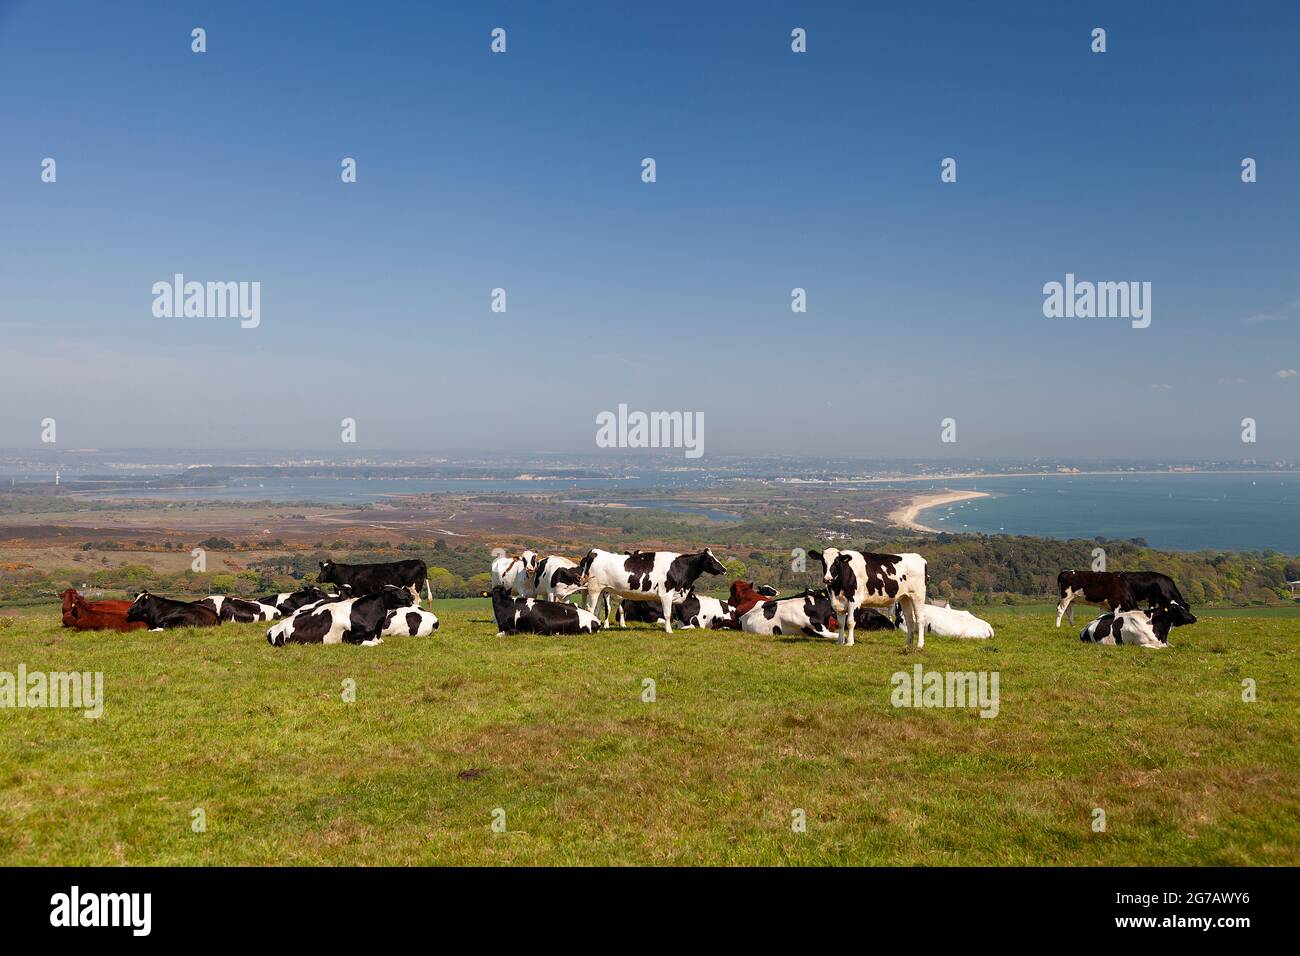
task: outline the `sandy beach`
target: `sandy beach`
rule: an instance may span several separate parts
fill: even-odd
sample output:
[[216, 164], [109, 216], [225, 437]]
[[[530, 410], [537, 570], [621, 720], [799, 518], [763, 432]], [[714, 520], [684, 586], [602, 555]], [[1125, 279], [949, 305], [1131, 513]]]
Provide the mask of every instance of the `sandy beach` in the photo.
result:
[[920, 524], [915, 520], [918, 514], [925, 509], [972, 499], [987, 497], [990, 493], [977, 491], [947, 491], [939, 493], [914, 496], [907, 505], [890, 513], [889, 520], [891, 524], [917, 531], [928, 532], [936, 532], [940, 530]]

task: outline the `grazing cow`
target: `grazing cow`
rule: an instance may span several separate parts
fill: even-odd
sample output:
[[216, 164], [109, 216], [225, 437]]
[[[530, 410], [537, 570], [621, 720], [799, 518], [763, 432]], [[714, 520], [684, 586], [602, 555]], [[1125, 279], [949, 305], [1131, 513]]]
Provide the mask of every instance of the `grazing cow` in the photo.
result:
[[362, 596], [380, 591], [384, 586], [424, 588], [430, 601], [432, 597], [425, 561], [418, 559], [407, 559], [394, 562], [366, 564], [343, 564], [330, 561], [320, 562], [319, 583], [332, 583], [340, 586], [350, 585], [356, 595]]
[[926, 560], [914, 552], [897, 555], [827, 548], [824, 552], [809, 551], [808, 556], [822, 562], [824, 571], [823, 580], [827, 584], [832, 604], [839, 617], [839, 643], [853, 646], [857, 608], [862, 607], [890, 607], [896, 602], [900, 605], [909, 646], [924, 647], [925, 621], [925, 594], [928, 581], [928, 570]]
[[672, 633], [671, 607], [685, 599], [692, 591], [696, 580], [703, 574], [724, 574], [726, 569], [708, 548], [701, 552], [686, 554], [662, 551], [638, 551], [627, 554], [617, 554], [593, 548], [578, 565], [588, 594], [587, 605], [589, 610], [595, 610], [602, 595], [607, 592], [624, 600], [658, 601], [666, 633]]
[[[991, 625], [967, 611], [934, 605], [927, 605], [924, 610], [926, 628], [932, 634], [944, 637], [987, 639], [994, 637], [994, 630]], [[900, 620], [897, 625], [900, 629], [904, 628], [904, 623]]]
[[1125, 571], [1119, 573], [1128, 584], [1133, 598], [1140, 605], [1144, 604], [1150, 608], [1162, 608], [1176, 605], [1190, 611], [1190, 604], [1183, 598], [1176, 585], [1170, 577], [1159, 572], [1141, 571], [1131, 572]]
[[337, 599], [345, 596], [341, 589], [339, 594], [330, 595], [320, 588], [310, 585], [306, 585], [302, 588], [292, 592], [283, 592], [256, 599], [257, 603], [272, 606], [276, 608], [280, 616], [291, 615], [303, 606], [332, 598]]
[[389, 610], [380, 636], [428, 636], [440, 626], [437, 617], [431, 612], [415, 607], [409, 607]]
[[536, 564], [533, 574], [535, 595], [544, 595], [547, 601], [564, 601], [582, 590], [581, 575], [575, 562], [563, 557], [551, 555], [544, 558]]
[[740, 629], [748, 633], [767, 635], [797, 634], [801, 633], [811, 637], [836, 638], [837, 621], [826, 589], [807, 589], [800, 595], [776, 599], [770, 599], [754, 606], [738, 618]]
[[146, 625], [142, 622], [127, 622], [126, 616], [131, 606], [131, 601], [115, 600], [87, 601], [74, 589], [67, 589], [61, 593], [63, 626], [79, 630], [112, 630], [122, 632], [144, 629]]
[[503, 586], [519, 597], [533, 597], [536, 593], [535, 573], [537, 566], [537, 554], [531, 550], [526, 550], [516, 557], [503, 556], [495, 559], [491, 565], [491, 588]]
[[1126, 644], [1152, 647], [1167, 646], [1169, 630], [1173, 627], [1194, 624], [1197, 620], [1191, 612], [1177, 605], [1147, 610], [1135, 610], [1104, 615], [1086, 625], [1080, 633], [1081, 641], [1111, 645]]
[[153, 631], [185, 627], [217, 626], [220, 622], [218, 615], [211, 607], [197, 602], [185, 602], [155, 596], [145, 590], [137, 594], [126, 615], [127, 622], [142, 621]]
[[281, 621], [267, 631], [267, 640], [273, 646], [283, 646], [288, 643], [357, 644], [363, 646], [375, 646], [383, 643], [381, 633], [390, 622], [389, 613], [412, 607], [419, 593], [412, 587], [384, 586], [380, 591], [336, 601], [325, 601], [303, 607], [291, 617]]
[[1074, 622], [1072, 603], [1081, 602], [1104, 607], [1112, 612], [1138, 609], [1138, 604], [1125, 577], [1120, 572], [1102, 572], [1063, 570], [1057, 578], [1059, 597], [1056, 620], [1056, 627], [1060, 626], [1062, 618], [1068, 610], [1070, 623]]
[[494, 617], [499, 629], [497, 636], [522, 633], [532, 633], [544, 635], [594, 633], [600, 629], [600, 622], [593, 614], [572, 604], [514, 597], [509, 588], [499, 585], [491, 590]]
[[729, 595], [729, 603], [734, 607], [737, 618], [747, 612], [755, 605], [776, 597], [776, 589], [769, 586], [754, 586], [749, 582], [737, 579], [732, 582]]
[[216, 612], [221, 623], [246, 623], [258, 621], [271, 621], [279, 617], [280, 613], [276, 606], [251, 600], [247, 600], [219, 595], [210, 595], [195, 603], [209, 607]]

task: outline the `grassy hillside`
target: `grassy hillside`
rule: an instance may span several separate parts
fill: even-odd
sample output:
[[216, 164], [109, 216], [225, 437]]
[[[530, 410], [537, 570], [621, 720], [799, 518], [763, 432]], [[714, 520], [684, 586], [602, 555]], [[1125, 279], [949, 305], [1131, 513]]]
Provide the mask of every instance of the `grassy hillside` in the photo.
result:
[[[648, 628], [569, 638], [497, 637], [484, 600], [437, 602], [443, 628], [432, 638], [391, 638], [380, 648], [266, 645], [263, 624], [158, 634], [104, 635], [63, 630], [55, 607], [25, 609], [0, 635], [0, 670], [100, 670], [107, 700], [99, 721], [65, 710], [0, 710], [0, 864], [828, 863], [879, 864], [1300, 864], [1300, 618], [1281, 614], [1216, 616], [1175, 632], [1166, 651], [1082, 645], [1073, 629], [1053, 630], [1049, 608], [988, 609], [998, 637], [986, 642], [931, 638], [923, 652], [906, 653], [901, 635], [865, 632], [854, 649], [801, 639], [686, 631], [669, 636]], [[997, 671], [1000, 714], [984, 720], [971, 710], [893, 708], [891, 676], [920, 662], [928, 670]], [[1246, 677], [1257, 682], [1258, 701], [1241, 701]], [[1106, 811], [1106, 832], [1092, 832], [1094, 807]], [[644, 678], [656, 681], [656, 701], [642, 702]], [[506, 833], [491, 831], [495, 808], [504, 809]], [[794, 809], [806, 813], [807, 831], [792, 832]], [[191, 829], [195, 809], [206, 814], [206, 833]], [[348, 679], [356, 682], [355, 703], [340, 699]]]

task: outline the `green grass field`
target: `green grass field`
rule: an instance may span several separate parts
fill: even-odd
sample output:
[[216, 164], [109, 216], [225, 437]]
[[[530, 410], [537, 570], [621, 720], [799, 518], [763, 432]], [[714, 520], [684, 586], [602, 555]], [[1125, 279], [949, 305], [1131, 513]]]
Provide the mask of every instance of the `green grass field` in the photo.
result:
[[[0, 671], [103, 671], [105, 705], [98, 721], [69, 710], [0, 709], [0, 863], [5, 864], [1246, 864], [1300, 864], [1300, 617], [1227, 613], [1177, 631], [1165, 650], [1082, 645], [1075, 628], [1054, 630], [1048, 608], [988, 610], [998, 636], [987, 642], [930, 637], [923, 652], [906, 652], [901, 634], [863, 633], [853, 649], [810, 640], [639, 627], [592, 636], [496, 638], [487, 601], [434, 602], [443, 628], [430, 638], [389, 638], [383, 647], [267, 646], [264, 624], [162, 633], [78, 633], [60, 628], [57, 607], [21, 609], [16, 625], [0, 631]], [[973, 710], [894, 708], [890, 675], [919, 663], [928, 671], [997, 671], [1000, 714], [984, 720]], [[1241, 699], [1247, 677], [1258, 685], [1255, 703]], [[656, 682], [656, 701], [642, 702], [645, 678]], [[1105, 811], [1106, 832], [1093, 832], [1094, 808]], [[796, 808], [806, 816], [806, 833], [791, 828]], [[344, 681], [355, 681], [356, 702], [343, 701]], [[505, 832], [492, 831], [496, 808], [504, 810]], [[195, 810], [203, 810], [206, 831], [192, 828]]]

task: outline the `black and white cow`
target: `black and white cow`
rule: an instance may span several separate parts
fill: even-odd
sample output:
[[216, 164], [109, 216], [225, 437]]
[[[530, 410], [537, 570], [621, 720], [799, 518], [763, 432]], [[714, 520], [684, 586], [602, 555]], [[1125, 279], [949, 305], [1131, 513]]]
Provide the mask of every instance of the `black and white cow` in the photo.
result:
[[506, 586], [498, 585], [491, 590], [494, 618], [499, 629], [497, 637], [509, 634], [530, 633], [545, 635], [594, 633], [600, 629], [600, 623], [595, 615], [570, 603], [545, 601], [529, 598], [516, 598]]
[[143, 621], [150, 630], [155, 631], [186, 627], [218, 626], [220, 620], [215, 610], [201, 603], [180, 601], [155, 596], [144, 590], [136, 596], [126, 614], [126, 622]]
[[809, 551], [808, 556], [822, 562], [824, 571], [823, 579], [828, 588], [831, 600], [839, 620], [839, 644], [853, 645], [857, 610], [861, 607], [890, 607], [896, 602], [900, 605], [908, 638], [908, 645], [923, 649], [925, 630], [925, 597], [928, 573], [926, 560], [917, 553], [886, 554], [827, 548], [823, 552]]
[[[737, 625], [735, 621], [734, 608], [729, 602], [706, 596], [699, 595], [692, 591], [684, 600], [672, 606], [672, 624], [683, 629], [735, 629]], [[662, 625], [664, 621], [661, 606], [654, 601], [619, 601], [617, 607], [618, 620], [622, 626], [628, 621]]]
[[429, 599], [433, 600], [425, 562], [419, 559], [407, 559], [394, 562], [366, 564], [345, 564], [328, 561], [320, 562], [319, 583], [332, 583], [340, 586], [349, 585], [357, 596], [362, 596], [380, 591], [384, 586], [424, 588]]
[[837, 638], [835, 613], [826, 589], [808, 589], [801, 595], [769, 600], [755, 605], [738, 619], [740, 628], [743, 632], [766, 635], [803, 635], [833, 639]]
[[381, 631], [381, 636], [430, 636], [439, 626], [438, 618], [431, 612], [414, 606], [394, 609], [389, 611]]
[[381, 633], [388, 624], [390, 611], [413, 607], [419, 595], [412, 587], [383, 586], [382, 590], [361, 596], [334, 601], [325, 601], [303, 607], [292, 616], [279, 622], [267, 631], [268, 642], [274, 646], [283, 646], [288, 643], [358, 644], [364, 646], [383, 644]]
[[341, 594], [331, 595], [319, 588], [311, 585], [306, 585], [297, 591], [280, 593], [255, 599], [260, 604], [270, 605], [276, 608], [280, 616], [290, 615], [305, 605], [328, 599], [337, 599], [346, 595]]
[[248, 600], [220, 595], [209, 595], [196, 603], [209, 607], [216, 612], [221, 623], [245, 623], [274, 620], [282, 615], [276, 606], [253, 600]]
[[1191, 612], [1175, 604], [1165, 607], [1148, 610], [1133, 610], [1103, 615], [1085, 626], [1080, 634], [1081, 641], [1110, 645], [1122, 644], [1155, 647], [1167, 646], [1169, 630], [1174, 627], [1194, 624], [1197, 620]]
[[565, 601], [582, 590], [581, 575], [576, 563], [562, 556], [550, 555], [537, 562], [533, 573], [534, 589], [536, 596], [544, 596], [547, 601]]
[[622, 600], [658, 602], [664, 621], [665, 632], [672, 633], [671, 607], [689, 596], [697, 579], [703, 574], [724, 574], [726, 569], [708, 548], [701, 552], [685, 554], [662, 551], [637, 551], [627, 554], [619, 554], [592, 548], [578, 565], [587, 593], [587, 608], [594, 612], [600, 599], [607, 591]]
[[504, 556], [494, 559], [491, 565], [491, 587], [503, 586], [519, 597], [532, 597], [537, 593], [535, 583], [535, 574], [537, 566], [537, 553], [531, 550], [525, 550], [515, 557]]

